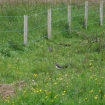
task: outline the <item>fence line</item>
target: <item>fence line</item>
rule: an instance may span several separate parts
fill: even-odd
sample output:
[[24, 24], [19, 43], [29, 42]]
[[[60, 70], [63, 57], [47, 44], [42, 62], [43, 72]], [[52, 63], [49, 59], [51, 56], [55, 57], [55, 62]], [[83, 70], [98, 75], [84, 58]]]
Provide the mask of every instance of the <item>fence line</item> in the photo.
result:
[[[82, 26], [83, 26], [87, 29], [89, 25], [96, 24], [98, 23], [98, 20], [100, 24], [100, 26], [104, 26], [105, 26], [105, 25], [103, 25], [103, 16], [104, 12], [103, 7], [104, 3], [103, 0], [101, 0], [99, 4], [99, 11], [93, 12], [91, 14], [99, 13], [99, 20], [98, 19], [97, 22], [95, 22], [89, 24], [88, 21], [89, 13], [88, 8], [89, 10], [89, 4], [87, 0], [86, 2], [82, 4], [78, 4], [77, 6], [84, 6], [84, 13], [82, 14], [77, 15], [77, 14], [73, 16], [72, 15], [72, 8], [76, 6], [74, 5], [75, 6], [68, 5], [68, 7], [58, 8], [54, 9], [56, 8], [52, 9], [54, 8], [48, 8], [48, 11], [45, 11], [31, 15], [24, 15], [24, 18], [23, 17], [23, 16], [0, 16], [0, 18], [15, 18], [13, 17], [17, 18], [21, 18], [20, 17], [24, 19], [24, 20], [23, 25], [24, 25], [23, 30], [6, 30], [5, 31], [1, 30], [0, 31], [0, 32], [4, 33], [7, 32], [5, 33], [10, 32], [21, 32], [23, 31], [24, 35], [24, 44], [26, 45], [28, 42], [28, 32], [32, 31], [33, 30], [38, 29], [42, 27], [45, 27], [45, 25], [47, 29], [48, 39], [52, 39], [51, 38], [53, 34], [52, 33], [52, 24], [54, 24], [62, 21], [67, 20], [68, 28], [68, 29], [61, 31], [53, 33], [55, 34], [60, 33], [68, 31], [71, 31], [72, 33], [72, 30], [80, 28], [81, 27], [77, 25], [77, 26], [73, 28], [72, 25], [72, 20], [73, 18], [81, 16], [83, 18], [84, 22]], [[28, 28], [28, 19], [32, 17], [36, 17], [41, 14], [45, 14], [43, 13], [47, 13], [46, 17], [48, 17], [47, 22], [46, 24], [43, 24], [39, 26], [35, 27], [35, 26], [32, 28]], [[54, 12], [56, 10], [64, 10], [62, 9], [67, 9], [67, 14], [66, 18], [60, 19], [62, 20], [52, 21], [52, 11]]]

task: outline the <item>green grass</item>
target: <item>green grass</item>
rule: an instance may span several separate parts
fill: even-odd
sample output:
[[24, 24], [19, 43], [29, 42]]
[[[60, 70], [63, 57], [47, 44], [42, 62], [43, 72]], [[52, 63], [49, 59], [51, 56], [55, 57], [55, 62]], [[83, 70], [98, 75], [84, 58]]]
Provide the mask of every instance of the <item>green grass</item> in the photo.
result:
[[[1, 6], [0, 12], [1, 16], [22, 16], [26, 14], [30, 15], [29, 22], [29, 44], [26, 46], [23, 45], [23, 17], [15, 18], [2, 18], [0, 21], [1, 25], [0, 26], [0, 30], [22, 30], [19, 33], [5, 32], [0, 33], [0, 44], [1, 42], [0, 51], [0, 84], [7, 84], [15, 82], [24, 80], [25, 82], [24, 87], [20, 91], [16, 89], [16, 93], [13, 97], [9, 97], [5, 99], [0, 98], [0, 104], [3, 105], [80, 105], [104, 105], [105, 103], [105, 65], [104, 63], [105, 59], [104, 40], [105, 36], [104, 35], [104, 26], [100, 27], [98, 25], [89, 25], [87, 30], [84, 29], [82, 25], [83, 20], [81, 16], [72, 18], [73, 22], [72, 23], [72, 28], [80, 32], [85, 33], [85, 36], [80, 33], [74, 32], [69, 33], [68, 31], [59, 33], [60, 31], [64, 31], [68, 29], [67, 20], [61, 21], [56, 23], [52, 23], [52, 35], [53, 35], [51, 40], [42, 37], [47, 36], [47, 26], [35, 29], [33, 29], [37, 27], [47, 23], [47, 10], [48, 6], [40, 4], [37, 5], [33, 4], [26, 4], [23, 2], [22, 4], [18, 3], [14, 4], [0, 4]], [[67, 17], [67, 8], [65, 4], [59, 5], [52, 5], [52, 21], [54, 22]], [[78, 15], [83, 13], [83, 6], [72, 8], [74, 15]], [[68, 65], [68, 68], [59, 70], [55, 68], [55, 61], [62, 65]], [[90, 14], [89, 23], [90, 23], [96, 20], [98, 21], [98, 14], [96, 18], [91, 18]], [[48, 49], [49, 46], [51, 46], [53, 50], [52, 52], [49, 52]], [[74, 28], [79, 25], [81, 26], [76, 29]], [[44, 11], [44, 13], [40, 14], [37, 13]], [[31, 14], [35, 14], [35, 17], [31, 15]], [[56, 9], [57, 7], [62, 9]]]

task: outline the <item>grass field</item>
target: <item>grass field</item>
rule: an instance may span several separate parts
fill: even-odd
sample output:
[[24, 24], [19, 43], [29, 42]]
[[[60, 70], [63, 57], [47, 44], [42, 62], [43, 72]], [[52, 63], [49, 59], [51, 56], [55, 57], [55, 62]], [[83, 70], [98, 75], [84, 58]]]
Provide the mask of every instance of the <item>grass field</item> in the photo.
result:
[[[73, 19], [72, 27], [77, 31], [71, 32], [65, 31], [67, 32], [60, 32], [68, 29], [67, 20], [65, 19], [67, 15], [67, 8], [65, 4], [55, 5], [52, 6], [52, 36], [53, 34], [51, 41], [44, 37], [47, 35], [47, 26], [41, 27], [40, 26], [47, 23], [47, 8], [50, 6], [46, 4], [42, 5], [42, 4], [35, 5], [37, 4], [27, 4], [23, 2], [21, 4], [19, 3], [10, 4], [8, 3], [0, 4], [0, 12], [1, 16], [6, 16], [8, 17], [0, 17], [0, 30], [14, 30], [17, 32], [0, 32], [0, 104], [3, 105], [104, 105], [105, 103], [105, 62], [104, 64], [105, 58], [105, 47], [104, 43], [105, 35], [104, 26], [99, 27], [98, 22], [97, 22], [99, 18], [97, 14], [89, 14], [89, 25], [87, 30], [84, 29], [82, 24], [83, 22], [82, 16], [78, 17], [74, 17]], [[23, 45], [23, 16], [25, 14], [29, 15], [29, 44], [26, 46]], [[74, 11], [71, 15], [78, 15], [83, 13], [84, 6], [75, 6], [71, 9]], [[56, 62], [61, 65], [67, 66], [67, 68], [62, 69], [58, 69], [54, 66]], [[95, 7], [90, 9], [89, 11], [93, 12], [97, 10], [97, 7], [93, 6]], [[65, 21], [60, 21], [56, 23], [57, 20], [63, 19], [64, 17]], [[48, 47], [52, 47], [52, 51], [48, 51]], [[40, 15], [39, 13], [43, 11], [46, 11]], [[8, 16], [19, 16], [21, 17], [10, 17]], [[76, 29], [77, 24], [79, 24], [79, 28]], [[35, 13], [35, 17], [30, 15]], [[36, 25], [40, 28], [35, 28]], [[62, 9], [56, 9], [60, 7]], [[96, 22], [96, 24], [90, 24]], [[85, 33], [84, 35], [81, 33]]]

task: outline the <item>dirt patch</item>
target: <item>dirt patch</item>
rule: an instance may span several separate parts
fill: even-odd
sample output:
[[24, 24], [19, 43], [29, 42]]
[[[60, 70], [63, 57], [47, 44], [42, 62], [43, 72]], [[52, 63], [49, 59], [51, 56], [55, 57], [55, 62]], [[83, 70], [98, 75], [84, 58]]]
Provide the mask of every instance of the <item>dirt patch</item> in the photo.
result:
[[2, 98], [4, 98], [12, 96], [15, 94], [15, 88], [10, 84], [0, 84], [0, 94]]
[[3, 98], [5, 98], [13, 96], [16, 94], [16, 90], [22, 90], [23, 84], [24, 86], [24, 81], [22, 81], [18, 82], [9, 84], [0, 84], [0, 96]]

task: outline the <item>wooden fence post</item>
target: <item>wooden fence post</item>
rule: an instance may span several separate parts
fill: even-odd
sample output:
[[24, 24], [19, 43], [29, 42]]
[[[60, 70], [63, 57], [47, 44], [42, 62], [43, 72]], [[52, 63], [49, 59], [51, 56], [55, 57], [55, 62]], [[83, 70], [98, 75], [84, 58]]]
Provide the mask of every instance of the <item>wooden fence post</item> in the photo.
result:
[[85, 1], [85, 10], [84, 21], [84, 25], [85, 29], [87, 29], [88, 17], [88, 1]]
[[104, 25], [103, 24], [103, 0], [100, 0], [100, 26]]
[[51, 39], [52, 35], [51, 37], [51, 8], [48, 8], [48, 39]]
[[71, 29], [71, 7], [72, 6], [68, 5], [68, 24], [69, 32]]
[[24, 15], [24, 44], [27, 45], [28, 43], [28, 16], [26, 15]]

